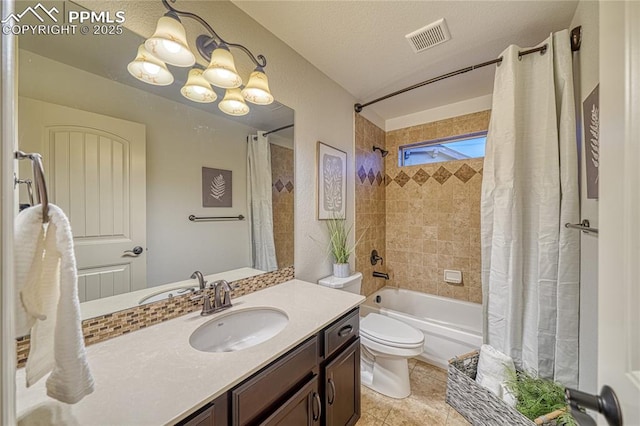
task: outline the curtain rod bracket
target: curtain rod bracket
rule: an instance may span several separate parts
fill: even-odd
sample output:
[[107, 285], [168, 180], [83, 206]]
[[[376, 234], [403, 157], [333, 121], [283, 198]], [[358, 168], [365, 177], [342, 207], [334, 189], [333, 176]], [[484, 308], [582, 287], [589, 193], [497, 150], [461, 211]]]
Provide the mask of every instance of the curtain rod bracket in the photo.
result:
[[573, 52], [578, 51], [580, 50], [582, 39], [582, 28], [581, 26], [577, 26], [571, 30], [570, 37], [571, 45], [571, 49]]

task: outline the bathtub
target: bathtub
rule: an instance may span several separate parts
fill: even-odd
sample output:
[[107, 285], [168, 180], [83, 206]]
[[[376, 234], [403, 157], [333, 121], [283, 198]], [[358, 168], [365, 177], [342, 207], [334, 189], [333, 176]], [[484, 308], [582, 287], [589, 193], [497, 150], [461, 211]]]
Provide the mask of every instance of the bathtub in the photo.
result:
[[363, 317], [372, 312], [379, 313], [404, 322], [423, 332], [425, 337], [423, 352], [418, 358], [442, 368], [447, 368], [449, 359], [457, 355], [465, 354], [480, 347], [482, 343], [482, 308], [480, 304], [472, 303], [423, 293], [409, 290], [386, 287], [368, 297], [360, 309]]

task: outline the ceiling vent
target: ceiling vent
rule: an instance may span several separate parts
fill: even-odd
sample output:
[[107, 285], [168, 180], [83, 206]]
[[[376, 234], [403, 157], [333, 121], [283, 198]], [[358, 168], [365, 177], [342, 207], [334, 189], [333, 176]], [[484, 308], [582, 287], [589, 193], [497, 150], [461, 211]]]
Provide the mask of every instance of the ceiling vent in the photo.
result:
[[449, 40], [451, 37], [445, 19], [443, 18], [415, 31], [405, 36], [415, 53], [418, 53]]

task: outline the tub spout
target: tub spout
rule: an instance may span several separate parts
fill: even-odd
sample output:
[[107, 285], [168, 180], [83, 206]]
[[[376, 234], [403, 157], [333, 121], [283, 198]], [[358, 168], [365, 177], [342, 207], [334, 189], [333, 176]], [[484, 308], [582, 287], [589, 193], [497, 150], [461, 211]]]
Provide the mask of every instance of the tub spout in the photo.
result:
[[373, 277], [380, 278], [384, 278], [385, 280], [389, 280], [389, 275], [386, 273], [385, 273], [374, 271], [373, 273]]

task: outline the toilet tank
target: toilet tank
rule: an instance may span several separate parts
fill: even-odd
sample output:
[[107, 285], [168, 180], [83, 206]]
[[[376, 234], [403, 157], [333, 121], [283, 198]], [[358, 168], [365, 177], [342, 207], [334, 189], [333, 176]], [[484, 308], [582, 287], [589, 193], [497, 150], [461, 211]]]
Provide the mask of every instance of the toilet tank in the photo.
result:
[[333, 275], [323, 278], [318, 281], [318, 284], [327, 287], [341, 290], [346, 291], [351, 293], [360, 294], [362, 279], [362, 274], [358, 272], [348, 277], [342, 278], [336, 277]]

